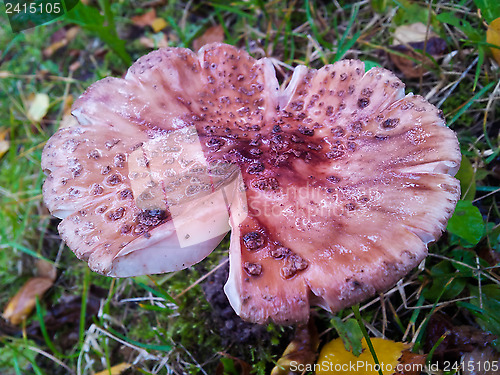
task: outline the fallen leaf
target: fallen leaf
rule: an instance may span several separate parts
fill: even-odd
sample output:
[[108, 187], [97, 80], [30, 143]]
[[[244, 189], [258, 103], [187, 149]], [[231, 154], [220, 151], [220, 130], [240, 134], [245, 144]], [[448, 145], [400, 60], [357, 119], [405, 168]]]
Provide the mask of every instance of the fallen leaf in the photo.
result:
[[151, 26], [154, 21], [157, 17], [156, 16], [156, 11], [154, 8], [141, 15], [135, 16], [131, 18], [132, 23], [137, 26], [142, 27]]
[[399, 360], [399, 371], [396, 372], [395, 375], [420, 375], [422, 371], [425, 367], [427, 356], [423, 354], [412, 353], [412, 352], [408, 350], [404, 350]]
[[305, 366], [314, 364], [317, 354], [317, 350], [319, 345], [319, 341], [317, 329], [312, 318], [311, 317], [308, 324], [306, 324], [297, 326], [294, 339], [289, 344], [273, 369], [270, 375], [282, 375], [295, 374], [294, 367], [299, 364]]
[[[486, 35], [486, 42], [497, 46], [500, 47], [500, 17], [491, 22], [491, 23], [488, 27]], [[494, 58], [499, 65], [500, 63], [500, 49], [498, 48], [490, 48]]]
[[[427, 72], [433, 67], [433, 63], [431, 59], [423, 54], [414, 50], [424, 50], [424, 44], [425, 46], [425, 51], [436, 59], [443, 55], [447, 48], [446, 42], [440, 38], [431, 38], [426, 42], [414, 42], [407, 45], [400, 45], [391, 48], [394, 50], [400, 52], [409, 57], [407, 57], [390, 53], [389, 56], [391, 60], [402, 73], [408, 78], [417, 78]], [[417, 64], [414, 60], [420, 61]], [[434, 54], [433, 51], [437, 51]]]
[[75, 26], [68, 29], [60, 29], [60, 35], [58, 34], [57, 36], [48, 47], [43, 50], [44, 57], [49, 57], [53, 55], [56, 51], [65, 46], [76, 37], [80, 30], [79, 26]]
[[33, 94], [29, 96], [28, 102], [29, 108], [27, 114], [28, 118], [32, 121], [38, 123], [44, 118], [48, 111], [50, 102], [49, 101], [49, 96], [44, 93], [36, 93], [38, 94]]
[[[395, 28], [393, 35], [393, 45], [398, 45], [424, 41], [426, 38], [427, 30], [427, 26], [420, 22], [407, 25], [402, 25]], [[430, 30], [429, 31], [429, 38], [438, 36]]]
[[193, 41], [193, 49], [196, 51], [206, 44], [213, 43], [220, 43], [224, 41], [224, 30], [221, 25], [217, 25], [209, 28], [199, 37]]
[[157, 18], [152, 22], [151, 26], [154, 32], [157, 33], [162, 30], [168, 25], [166, 21], [162, 18]]
[[[400, 26], [395, 29], [393, 37], [393, 44], [392, 49], [401, 53], [409, 57], [407, 57], [392, 53], [389, 54], [390, 59], [407, 78], [417, 78], [426, 72], [429, 71], [433, 64], [431, 59], [416, 50], [425, 50], [426, 53], [433, 56], [434, 58], [438, 58], [446, 52], [447, 48], [447, 43], [430, 30], [427, 34], [427, 26], [419, 22], [413, 24]], [[421, 61], [417, 64], [414, 60]]]
[[[319, 368], [316, 372], [317, 375], [342, 374], [347, 375], [351, 374], [378, 375], [378, 371], [371, 353], [364, 338], [362, 341], [363, 352], [357, 357], [351, 352], [346, 350], [341, 339], [337, 338], [324, 346], [321, 351], [317, 363]], [[376, 353], [379, 364], [383, 364], [383, 374], [393, 374], [401, 368], [402, 363], [399, 359], [403, 358], [403, 353], [409, 349], [410, 345], [405, 343], [397, 342], [381, 338], [371, 338], [372, 344]]]
[[57, 274], [57, 270], [54, 264], [42, 259], [37, 259], [36, 263], [35, 264], [37, 271], [37, 275], [42, 278], [46, 278], [50, 280], [55, 281]]
[[43, 277], [35, 277], [28, 280], [23, 286], [9, 302], [6, 307], [3, 314], [4, 319], [8, 320], [11, 324], [18, 325], [28, 317], [36, 305], [36, 298], [42, 296], [53, 284], [53, 280]]
[[9, 150], [10, 144], [9, 140], [6, 139], [8, 132], [9, 134], [9, 129], [4, 129], [0, 131], [0, 158]]
[[133, 365], [126, 363], [122, 363], [117, 365], [111, 367], [111, 368], [101, 371], [95, 374], [96, 375], [119, 375], [123, 372], [131, 367]]
[[441, 342], [434, 350], [432, 360], [441, 364], [445, 362], [455, 362], [460, 360], [461, 356], [472, 351], [477, 348], [484, 348], [494, 340], [496, 336], [471, 326], [456, 326], [445, 314], [437, 313], [432, 315], [427, 326], [427, 332], [424, 344], [424, 350], [430, 351], [442, 336], [446, 334], [445, 338]]
[[460, 373], [463, 375], [498, 375], [498, 365], [500, 362], [500, 353], [495, 351], [490, 347], [486, 347], [488, 348], [476, 349], [471, 352], [464, 355], [461, 360], [463, 367]]

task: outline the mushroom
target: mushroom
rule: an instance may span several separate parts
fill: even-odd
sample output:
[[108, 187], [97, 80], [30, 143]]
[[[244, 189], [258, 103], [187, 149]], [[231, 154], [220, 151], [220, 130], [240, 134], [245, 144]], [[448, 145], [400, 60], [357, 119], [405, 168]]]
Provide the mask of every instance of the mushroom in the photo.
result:
[[187, 267], [205, 258], [230, 229], [230, 272], [225, 291], [233, 308], [245, 320], [261, 323], [271, 320], [283, 324], [308, 321], [311, 304], [333, 311], [344, 309], [392, 286], [425, 258], [428, 243], [439, 238], [459, 198], [459, 183], [454, 177], [462, 158], [455, 133], [446, 126], [441, 112], [420, 96], [404, 93], [404, 85], [393, 73], [378, 67], [366, 72], [360, 60], [343, 60], [317, 70], [298, 65], [285, 88], [280, 87], [270, 58], [256, 60], [243, 51], [225, 44], [209, 44], [196, 54], [185, 48], [162, 48], [138, 59], [123, 78], [106, 78], [92, 85], [75, 103], [72, 112], [79, 124], [59, 130], [46, 144], [41, 163], [48, 176], [43, 189], [45, 203], [54, 215], [63, 219], [58, 227], [62, 237], [79, 258], [87, 260], [93, 271], [116, 277], [167, 272]]

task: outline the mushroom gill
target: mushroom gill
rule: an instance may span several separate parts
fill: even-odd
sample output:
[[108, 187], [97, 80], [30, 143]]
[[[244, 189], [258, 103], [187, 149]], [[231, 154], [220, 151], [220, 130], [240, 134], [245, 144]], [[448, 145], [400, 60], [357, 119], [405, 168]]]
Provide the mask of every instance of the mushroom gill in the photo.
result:
[[311, 304], [333, 311], [345, 308], [392, 286], [427, 256], [427, 243], [439, 238], [459, 198], [459, 183], [454, 177], [461, 157], [456, 136], [445, 124], [441, 112], [419, 96], [405, 95], [403, 83], [389, 71], [376, 67], [365, 73], [362, 61], [344, 60], [317, 70], [298, 66], [285, 89], [279, 87], [272, 63], [266, 58], [258, 60], [229, 45], [211, 43], [196, 53], [180, 48], [160, 49], [140, 58], [122, 79], [108, 78], [93, 84], [72, 107], [79, 125], [60, 130], [46, 143], [41, 164], [48, 176], [43, 191], [46, 204], [53, 214], [63, 219], [58, 229], [70, 248], [94, 270], [112, 277], [167, 272], [188, 267], [207, 256], [231, 228], [230, 273], [225, 290], [235, 311], [246, 320], [262, 323], [271, 320], [283, 324], [307, 321]]

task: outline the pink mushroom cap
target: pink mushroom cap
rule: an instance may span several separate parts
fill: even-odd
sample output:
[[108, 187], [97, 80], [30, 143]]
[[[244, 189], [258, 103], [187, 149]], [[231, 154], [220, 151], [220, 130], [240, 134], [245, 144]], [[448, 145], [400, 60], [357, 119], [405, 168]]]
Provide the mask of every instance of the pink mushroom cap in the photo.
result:
[[186, 48], [162, 48], [138, 59], [123, 78], [106, 78], [90, 86], [72, 107], [79, 124], [59, 130], [47, 143], [42, 156], [42, 167], [48, 175], [43, 188], [44, 201], [52, 214], [62, 219], [58, 230], [69, 247], [95, 271], [114, 278], [167, 272], [186, 268], [206, 257], [230, 230], [230, 272], [225, 291], [233, 308], [244, 319], [262, 324], [270, 320], [283, 324], [308, 321], [311, 304], [333, 311], [341, 310], [391, 287], [427, 256], [427, 244], [439, 238], [453, 212], [461, 190], [454, 176], [462, 159], [456, 134], [446, 126], [442, 113], [422, 97], [404, 93], [404, 84], [390, 71], [375, 67], [366, 72], [360, 60], [343, 60], [317, 70], [298, 65], [285, 88], [280, 87], [270, 58], [257, 60], [231, 45], [209, 44], [196, 54]]

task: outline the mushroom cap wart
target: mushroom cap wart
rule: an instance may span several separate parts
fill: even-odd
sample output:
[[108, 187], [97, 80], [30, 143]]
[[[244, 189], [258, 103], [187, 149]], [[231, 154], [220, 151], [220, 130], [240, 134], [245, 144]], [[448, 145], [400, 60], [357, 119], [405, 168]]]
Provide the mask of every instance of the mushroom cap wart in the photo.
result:
[[271, 320], [284, 324], [308, 320], [310, 305], [318, 305], [333, 312], [345, 308], [392, 286], [427, 256], [427, 244], [439, 238], [459, 198], [459, 183], [454, 177], [461, 158], [457, 137], [445, 124], [441, 112], [421, 97], [404, 93], [404, 84], [386, 69], [374, 68], [365, 73], [362, 61], [344, 60], [317, 70], [297, 66], [286, 88], [280, 88], [271, 59], [256, 59], [230, 45], [210, 44], [196, 53], [180, 48], [160, 49], [138, 59], [123, 78], [106, 78], [92, 85], [75, 103], [72, 111], [79, 124], [59, 130], [46, 144], [41, 163], [48, 176], [43, 191], [45, 201], [52, 214], [63, 219], [58, 229], [70, 248], [94, 270], [113, 277], [166, 272], [185, 268], [207, 256], [230, 229], [230, 276], [224, 289], [234, 310], [244, 319], [261, 323]]

